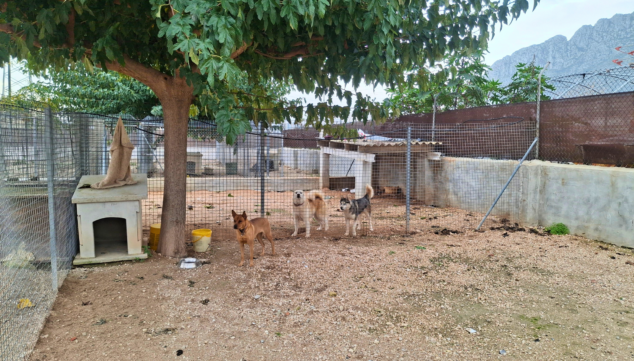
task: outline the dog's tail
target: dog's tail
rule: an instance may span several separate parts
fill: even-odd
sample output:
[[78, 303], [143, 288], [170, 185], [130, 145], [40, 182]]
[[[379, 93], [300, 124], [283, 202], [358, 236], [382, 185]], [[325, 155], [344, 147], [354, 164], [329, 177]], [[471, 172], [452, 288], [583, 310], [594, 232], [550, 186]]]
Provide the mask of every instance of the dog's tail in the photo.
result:
[[366, 187], [366, 193], [365, 197], [368, 197], [366, 198], [371, 199], [374, 195], [374, 191], [370, 184], [367, 184]]
[[309, 201], [312, 202], [318, 199], [324, 201], [325, 199], [325, 198], [324, 194], [320, 191], [313, 191], [309, 193], [308, 198]]

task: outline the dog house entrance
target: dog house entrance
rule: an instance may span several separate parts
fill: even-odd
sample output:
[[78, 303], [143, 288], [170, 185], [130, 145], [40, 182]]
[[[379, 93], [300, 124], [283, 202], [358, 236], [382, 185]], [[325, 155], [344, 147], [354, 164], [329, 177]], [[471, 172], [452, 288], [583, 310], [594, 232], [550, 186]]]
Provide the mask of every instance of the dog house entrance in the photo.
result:
[[96, 256], [102, 256], [110, 254], [127, 253], [128, 247], [126, 220], [122, 218], [111, 217], [109, 218], [104, 218], [93, 222], [93, 227], [95, 246], [95, 252]]

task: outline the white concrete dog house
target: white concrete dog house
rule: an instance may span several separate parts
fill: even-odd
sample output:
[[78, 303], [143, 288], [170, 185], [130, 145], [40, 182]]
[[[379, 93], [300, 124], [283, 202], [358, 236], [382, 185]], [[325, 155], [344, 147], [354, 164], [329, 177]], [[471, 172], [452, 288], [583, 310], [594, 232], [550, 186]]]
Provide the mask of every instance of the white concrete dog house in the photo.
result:
[[82, 177], [72, 199], [72, 203], [77, 204], [77, 216], [80, 250], [72, 264], [76, 265], [112, 262], [148, 258], [142, 249], [142, 216], [141, 199], [148, 199], [147, 177], [144, 173], [131, 175], [137, 184], [106, 189], [78, 188], [83, 185], [96, 183], [104, 179], [105, 175], [91, 175]]

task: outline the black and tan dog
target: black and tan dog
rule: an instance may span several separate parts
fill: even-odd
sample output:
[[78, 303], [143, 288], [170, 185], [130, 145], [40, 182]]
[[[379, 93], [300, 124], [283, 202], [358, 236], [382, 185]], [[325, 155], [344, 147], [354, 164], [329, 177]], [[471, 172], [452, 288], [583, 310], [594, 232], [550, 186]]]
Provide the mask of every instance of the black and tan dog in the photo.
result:
[[371, 205], [370, 200], [374, 195], [374, 189], [368, 184], [366, 187], [366, 194], [361, 199], [351, 200], [343, 196], [340, 201], [340, 209], [343, 211], [346, 223], [346, 231], [344, 236], [349, 236], [349, 227], [350, 221], [353, 221], [352, 230], [352, 235], [356, 237], [356, 229], [361, 226], [358, 223], [358, 218], [363, 214], [368, 215], [370, 226], [370, 231], [373, 231], [371, 212]]
[[254, 265], [253, 259], [254, 253], [254, 242], [256, 238], [262, 246], [261, 256], [264, 255], [265, 244], [263, 240], [263, 234], [268, 239], [272, 247], [272, 255], [275, 255], [275, 247], [269, 222], [266, 218], [255, 218], [249, 221], [245, 211], [241, 216], [232, 209], [232, 214], [234, 221], [234, 228], [236, 231], [236, 236], [240, 245], [241, 259], [239, 266], [243, 266], [245, 261], [244, 254], [244, 248], [245, 242], [250, 247], [250, 261], [249, 266], [253, 267]]

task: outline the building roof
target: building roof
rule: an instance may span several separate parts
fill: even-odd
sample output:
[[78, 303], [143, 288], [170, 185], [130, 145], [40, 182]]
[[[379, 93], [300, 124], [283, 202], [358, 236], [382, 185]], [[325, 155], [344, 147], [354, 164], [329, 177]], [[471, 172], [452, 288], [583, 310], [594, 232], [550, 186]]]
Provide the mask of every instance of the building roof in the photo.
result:
[[[358, 146], [371, 146], [375, 147], [379, 146], [383, 147], [396, 146], [407, 146], [407, 140], [394, 139], [389, 141], [367, 140], [330, 140], [331, 144], [332, 143], [348, 144]], [[410, 145], [439, 145], [443, 143], [437, 142], [433, 142], [417, 140], [412, 140]]]

